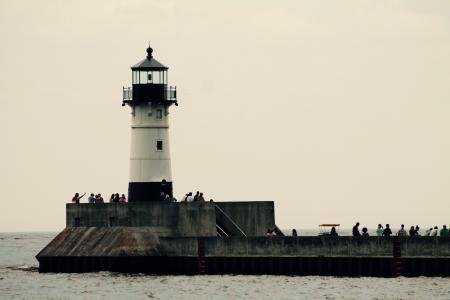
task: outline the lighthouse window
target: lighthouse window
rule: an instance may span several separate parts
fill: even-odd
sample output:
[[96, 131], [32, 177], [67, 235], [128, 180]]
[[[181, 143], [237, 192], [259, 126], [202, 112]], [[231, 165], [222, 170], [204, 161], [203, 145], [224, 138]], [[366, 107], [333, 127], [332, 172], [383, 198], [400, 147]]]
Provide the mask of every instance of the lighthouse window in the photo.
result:
[[146, 71], [141, 71], [139, 75], [140, 79], [139, 77], [139, 83], [142, 84], [147, 84], [148, 82], [148, 72]]
[[162, 140], [158, 140], [156, 144], [156, 150], [159, 151], [163, 151], [163, 142]]
[[162, 119], [162, 110], [161, 109], [157, 109], [156, 112], [156, 119]]

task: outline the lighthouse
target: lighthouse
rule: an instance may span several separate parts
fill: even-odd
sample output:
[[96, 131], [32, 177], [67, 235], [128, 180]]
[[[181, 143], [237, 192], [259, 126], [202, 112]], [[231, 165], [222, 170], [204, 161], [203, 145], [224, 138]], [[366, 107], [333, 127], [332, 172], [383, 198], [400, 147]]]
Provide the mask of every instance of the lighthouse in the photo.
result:
[[128, 105], [131, 109], [131, 138], [130, 161], [130, 175], [128, 191], [129, 202], [163, 201], [168, 196], [173, 197], [169, 135], [169, 109], [172, 104], [177, 105], [176, 88], [168, 85], [168, 68], [153, 57], [153, 50], [149, 45], [146, 57], [131, 67], [132, 75], [132, 87], [123, 87], [123, 106]]

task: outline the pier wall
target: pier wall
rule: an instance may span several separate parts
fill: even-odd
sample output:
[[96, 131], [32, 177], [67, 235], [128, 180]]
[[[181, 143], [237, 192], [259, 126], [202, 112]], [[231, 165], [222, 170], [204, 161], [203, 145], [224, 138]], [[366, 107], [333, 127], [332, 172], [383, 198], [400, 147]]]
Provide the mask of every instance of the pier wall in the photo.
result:
[[152, 227], [155, 234], [162, 237], [172, 236], [177, 237], [205, 237], [217, 235], [216, 224], [216, 206], [226, 213], [248, 236], [259, 236], [264, 235], [267, 229], [275, 227], [274, 202], [268, 201], [264, 202], [202, 202], [188, 203], [148, 202], [118, 203], [88, 204], [66, 204], [66, 227], [115, 227], [119, 226], [130, 227]]
[[274, 201], [255, 201], [253, 202], [213, 202], [217, 205], [228, 215], [232, 218], [235, 223], [245, 232], [247, 236], [264, 236], [268, 228], [273, 229], [275, 226], [275, 222]]
[[[307, 275], [360, 276], [450, 276], [450, 237], [411, 237], [401, 238], [377, 237], [363, 238], [341, 237], [250, 237], [246, 238], [186, 237], [159, 237], [153, 233], [153, 227], [69, 227], [61, 233], [37, 255], [41, 272], [83, 272], [104, 270], [126, 272], [141, 272], [153, 274], [274, 274]], [[403, 252], [394, 256], [397, 242]]]
[[181, 237], [190, 236], [216, 236], [216, 219], [214, 206], [203, 203], [197, 203], [188, 205], [176, 203], [148, 202], [137, 202], [135, 203], [115, 203], [93, 204], [67, 204], [66, 211], [66, 224], [67, 228], [74, 227], [145, 227], [160, 237], [169, 236], [177, 236]]

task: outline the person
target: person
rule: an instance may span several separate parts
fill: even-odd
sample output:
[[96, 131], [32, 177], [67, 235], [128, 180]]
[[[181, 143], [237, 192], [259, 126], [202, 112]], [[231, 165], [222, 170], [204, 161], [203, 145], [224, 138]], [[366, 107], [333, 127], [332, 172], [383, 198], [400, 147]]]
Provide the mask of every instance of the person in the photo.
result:
[[120, 201], [120, 197], [118, 193], [117, 192], [114, 196], [113, 201], [115, 203], [119, 203]]
[[405, 229], [404, 228], [404, 224], [401, 224], [401, 227], [397, 233], [397, 236], [407, 236], [407, 233]]
[[200, 193], [199, 197], [198, 197], [197, 201], [201, 202], [205, 202], [205, 200], [203, 194], [204, 193]]
[[420, 228], [417, 224], [415, 227], [415, 234], [416, 236], [420, 236], [419, 230], [420, 232]]
[[98, 202], [96, 203], [104, 203], [104, 200], [102, 196], [101, 197], [101, 193], [99, 193], [98, 196], [97, 200]]
[[269, 229], [267, 229], [266, 236], [272, 236], [272, 231]]
[[369, 236], [368, 229], [365, 227], [363, 227], [362, 230], [362, 236]]
[[95, 197], [93, 193], [91, 193], [88, 199], [88, 203], [93, 204], [91, 203], [95, 203]]
[[80, 199], [85, 196], [86, 193], [82, 194], [84, 195], [79, 196], [79, 193], [75, 193], [74, 197], [73, 197], [71, 202], [74, 203], [78, 204], [79, 202], [80, 204]]
[[383, 231], [383, 236], [391, 236], [392, 232], [389, 225], [390, 224], [386, 224], [385, 229]]
[[297, 233], [296, 229], [292, 229], [292, 235], [293, 237], [297, 237], [298, 236]]
[[277, 236], [278, 234], [277, 228], [275, 228], [277, 227], [273, 228], [272, 232], [272, 236]]
[[430, 234], [433, 229], [432, 227], [427, 230], [425, 232], [424, 236], [430, 236]]
[[193, 202], [194, 200], [193, 195], [192, 197], [192, 192], [189, 192], [187, 198], [187, 202]]
[[127, 201], [127, 200], [124, 194], [122, 194], [119, 200], [120, 203], [126, 203]]
[[380, 224], [378, 224], [378, 227], [376, 231], [376, 235], [379, 237], [381, 237], [383, 234], [383, 226]]
[[359, 222], [357, 222], [353, 227], [352, 231], [352, 235], [355, 236], [360, 236], [360, 233], [358, 228], [359, 226]]
[[189, 195], [189, 193], [187, 193], [183, 198], [182, 202], [187, 202], [187, 199]]
[[439, 227], [435, 226], [430, 233], [430, 236], [437, 236], [438, 232], [438, 228]]
[[200, 193], [201, 192], [197, 191], [193, 199], [194, 202], [198, 201], [198, 198]]
[[330, 236], [338, 236], [338, 234], [335, 227], [333, 225], [332, 229], [331, 227]]
[[115, 202], [114, 201], [114, 194], [111, 194], [109, 201], [111, 203]]
[[415, 226], [411, 226], [409, 230], [409, 235], [411, 236], [415, 236], [416, 235], [416, 231], [414, 227]]
[[449, 231], [446, 226], [447, 225], [443, 225], [443, 227], [440, 231], [440, 236], [449, 236]]

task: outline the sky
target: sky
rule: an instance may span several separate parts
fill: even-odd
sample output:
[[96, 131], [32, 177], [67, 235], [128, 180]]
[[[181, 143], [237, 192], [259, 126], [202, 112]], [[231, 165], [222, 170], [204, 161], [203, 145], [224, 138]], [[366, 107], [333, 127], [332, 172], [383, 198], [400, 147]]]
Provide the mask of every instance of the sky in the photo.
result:
[[149, 40], [155, 58], [169, 67], [169, 84], [177, 86], [179, 106], [170, 108], [170, 137], [174, 193], [177, 198], [190, 191], [203, 191], [207, 199], [219, 201], [275, 201], [276, 223], [281, 228], [314, 228], [321, 223], [338, 223], [347, 228], [357, 221], [371, 229], [380, 223], [428, 226], [450, 224], [450, 1], [385, 0], [367, 1], [171, 1], [46, 1], [0, 0], [0, 131], [1, 187], [0, 231], [56, 231], [65, 228], [65, 205], [75, 193], [126, 193], [128, 188], [130, 143], [130, 108], [121, 106], [123, 86], [131, 86], [131, 66], [145, 57]]

